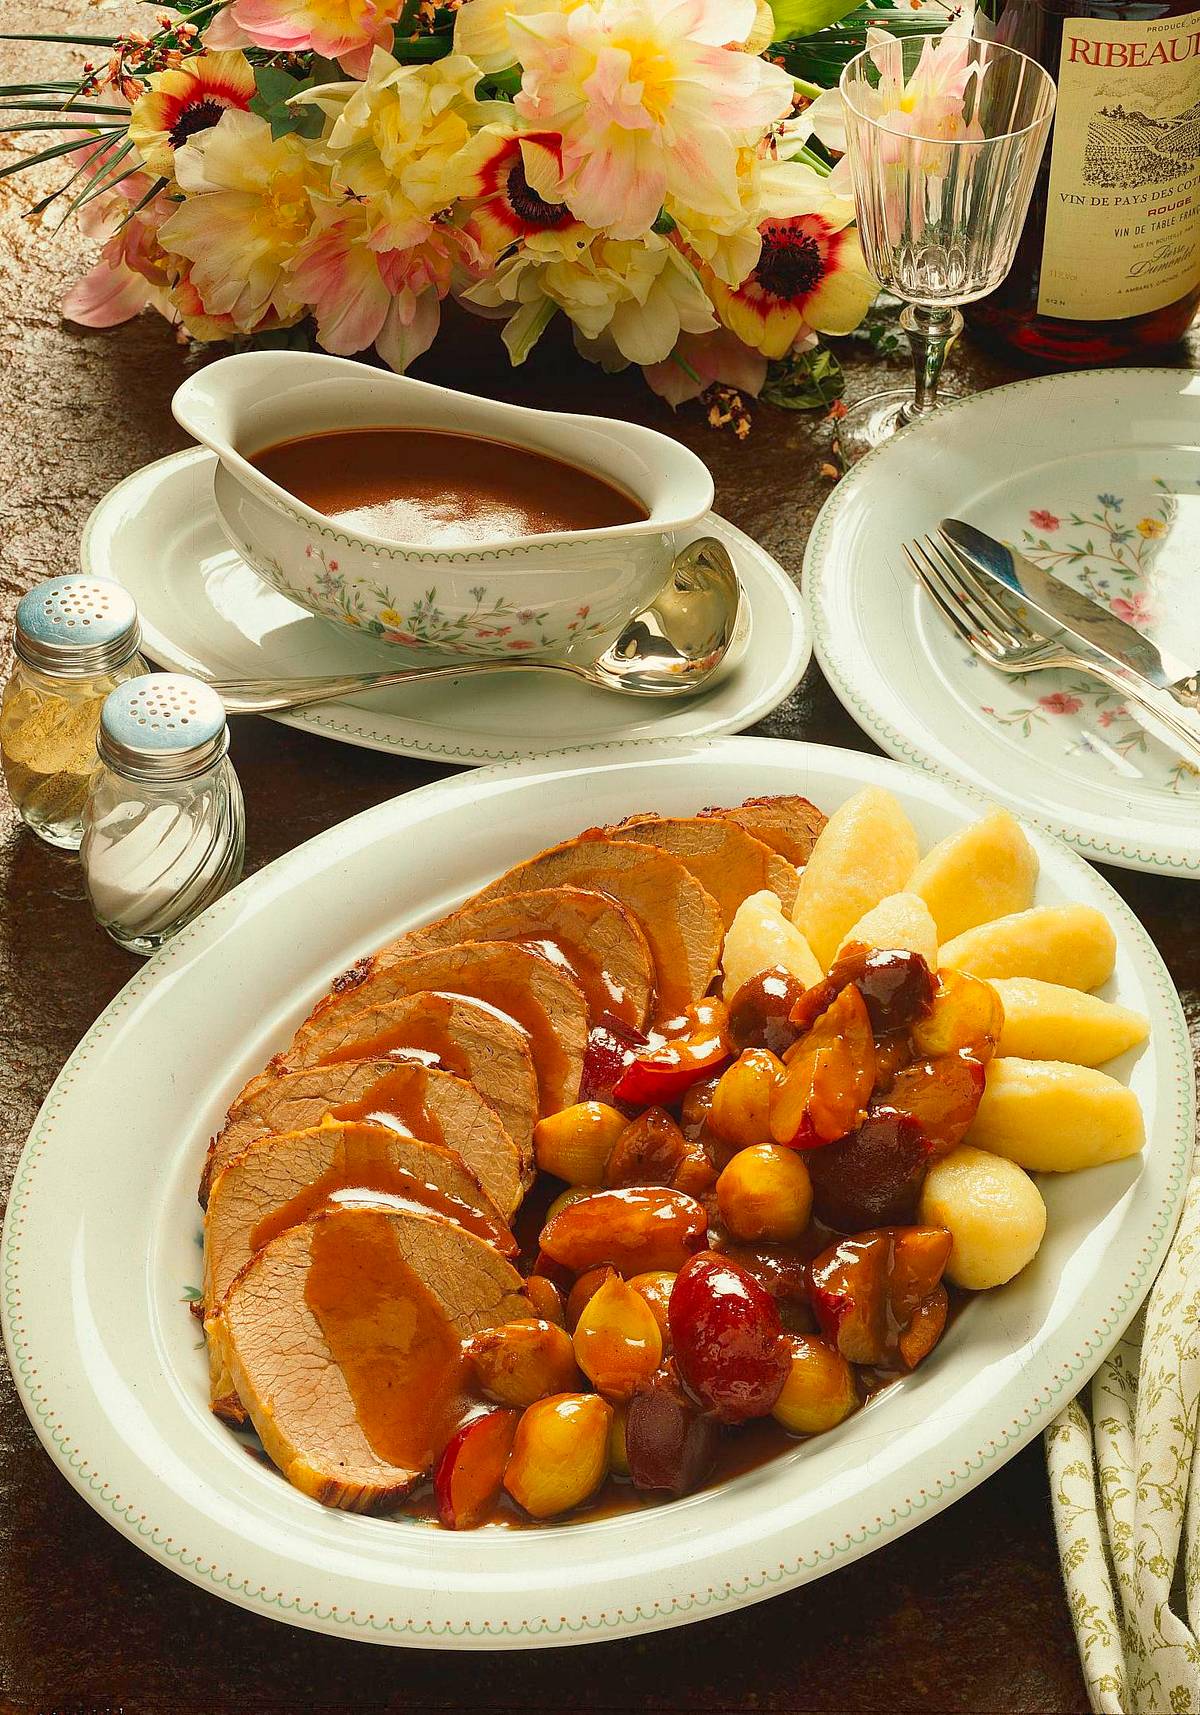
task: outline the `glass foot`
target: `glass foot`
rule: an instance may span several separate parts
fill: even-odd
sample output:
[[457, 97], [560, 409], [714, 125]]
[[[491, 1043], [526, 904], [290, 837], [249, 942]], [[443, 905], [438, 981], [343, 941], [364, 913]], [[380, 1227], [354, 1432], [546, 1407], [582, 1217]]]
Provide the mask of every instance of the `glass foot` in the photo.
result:
[[[849, 467], [868, 452], [883, 444], [897, 432], [922, 416], [932, 415], [937, 407], [928, 408], [923, 413], [916, 410], [912, 386], [888, 389], [869, 395], [848, 407], [845, 416], [835, 423], [835, 451], [840, 454], [843, 467]], [[958, 396], [944, 391], [940, 396], [940, 402], [946, 402]]]

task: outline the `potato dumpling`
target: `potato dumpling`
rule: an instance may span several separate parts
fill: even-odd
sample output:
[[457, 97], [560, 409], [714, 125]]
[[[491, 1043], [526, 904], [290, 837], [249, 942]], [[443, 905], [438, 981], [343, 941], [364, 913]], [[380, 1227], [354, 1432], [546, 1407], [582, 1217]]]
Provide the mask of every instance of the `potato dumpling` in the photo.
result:
[[1065, 986], [1032, 978], [994, 978], [992, 985], [1003, 1000], [1004, 1022], [997, 1053], [1036, 1060], [1057, 1060], [1095, 1067], [1145, 1040], [1149, 1029], [1147, 1018], [1133, 1010]]
[[925, 901], [909, 890], [889, 895], [865, 913], [846, 934], [838, 950], [855, 943], [886, 950], [905, 949], [921, 954], [934, 972], [938, 964], [938, 947], [936, 926]]
[[1016, 819], [1008, 811], [997, 808], [972, 824], [953, 833], [934, 846], [919, 863], [908, 885], [909, 891], [919, 895], [928, 905], [940, 939], [946, 941], [977, 925], [1027, 909], [1032, 904], [1039, 866], [1037, 855]]
[[748, 896], [740, 905], [726, 933], [722, 952], [723, 994], [728, 1000], [746, 982], [761, 972], [781, 965], [808, 987], [821, 980], [822, 971], [804, 935], [785, 915], [780, 901], [774, 893], [764, 890]]
[[850, 797], [830, 818], [816, 842], [801, 876], [792, 915], [824, 969], [828, 967], [849, 929], [880, 900], [905, 888], [920, 856], [916, 834], [898, 800], [888, 791], [871, 786]]
[[970, 929], [940, 946], [940, 965], [983, 978], [1029, 977], [1089, 991], [1107, 980], [1115, 967], [1116, 937], [1105, 915], [1091, 906], [1073, 905], [1035, 907]]
[[1099, 1070], [1059, 1061], [998, 1057], [988, 1063], [984, 1093], [966, 1139], [972, 1144], [1003, 1156], [1032, 1171], [1067, 1172], [1121, 1159], [1138, 1152], [1145, 1144], [1144, 1121], [1136, 1093]]
[[922, 1224], [947, 1229], [953, 1241], [945, 1277], [965, 1289], [983, 1290], [1004, 1284], [1028, 1265], [1040, 1247], [1048, 1219], [1045, 1204], [1034, 1181], [1013, 1161], [964, 1144], [933, 1164], [926, 1176], [917, 1218]]

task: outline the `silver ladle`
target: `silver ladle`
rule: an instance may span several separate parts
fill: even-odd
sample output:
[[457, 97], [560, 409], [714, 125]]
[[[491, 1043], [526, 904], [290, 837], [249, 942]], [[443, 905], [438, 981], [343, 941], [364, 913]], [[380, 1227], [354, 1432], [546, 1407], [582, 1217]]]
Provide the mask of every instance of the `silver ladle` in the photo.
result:
[[727, 550], [713, 537], [703, 537], [676, 556], [670, 578], [651, 604], [629, 621], [617, 640], [595, 659], [492, 659], [295, 679], [209, 680], [230, 713], [265, 713], [305, 707], [351, 694], [388, 686], [465, 677], [472, 674], [541, 671], [566, 672], [603, 689], [641, 696], [667, 698], [694, 694], [712, 679], [725, 659], [734, 635], [741, 601], [741, 588]]

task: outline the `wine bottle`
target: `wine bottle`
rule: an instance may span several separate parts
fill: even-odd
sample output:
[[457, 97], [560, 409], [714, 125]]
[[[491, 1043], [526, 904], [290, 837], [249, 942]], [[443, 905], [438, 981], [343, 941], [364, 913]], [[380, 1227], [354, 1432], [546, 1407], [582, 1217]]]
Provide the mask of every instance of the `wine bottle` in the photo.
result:
[[1130, 360], [1164, 349], [1184, 335], [1200, 303], [1200, 11], [1195, 0], [1008, 0], [994, 22], [994, 36], [1038, 60], [1057, 80], [1058, 98], [1053, 131], [1012, 271], [1000, 288], [967, 311], [978, 331], [1034, 359], [1069, 367]]

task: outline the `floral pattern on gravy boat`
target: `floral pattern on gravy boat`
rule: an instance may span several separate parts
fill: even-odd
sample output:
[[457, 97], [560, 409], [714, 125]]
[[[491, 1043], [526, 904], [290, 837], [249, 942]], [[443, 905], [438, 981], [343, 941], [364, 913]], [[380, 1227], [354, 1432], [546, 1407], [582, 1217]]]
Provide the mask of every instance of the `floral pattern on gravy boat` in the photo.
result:
[[[314, 613], [424, 656], [508, 657], [515, 653], [564, 654], [583, 645], [591, 656], [652, 600], [668, 579], [678, 549], [688, 542], [713, 500], [713, 481], [703, 462], [680, 444], [641, 425], [540, 411], [473, 397], [323, 354], [251, 351], [220, 360], [187, 379], [174, 396], [173, 409], [180, 424], [218, 455], [213, 495], [223, 530], [239, 554], [276, 590]], [[526, 447], [580, 466], [638, 496], [650, 516], [614, 527], [451, 548], [406, 546], [338, 527], [263, 476], [246, 457], [276, 442], [310, 433], [376, 424], [474, 434]]]
[[[1149, 488], [1135, 494], [1099, 493], [1078, 505], [1034, 506], [1011, 545], [1054, 575], [1073, 584], [1125, 622], [1169, 647], [1168, 631], [1174, 609], [1158, 577], [1158, 548], [1169, 536], [1180, 510], [1177, 496], [1163, 479], [1154, 477]], [[1065, 751], [1106, 760], [1117, 773], [1128, 770], [1175, 794], [1200, 793], [1200, 772], [1151, 738], [1127, 709], [1119, 694], [1088, 675], [1067, 672], [1014, 675], [1004, 683], [1014, 694], [978, 707], [998, 724], [1028, 739], [1036, 729], [1060, 726]]]

